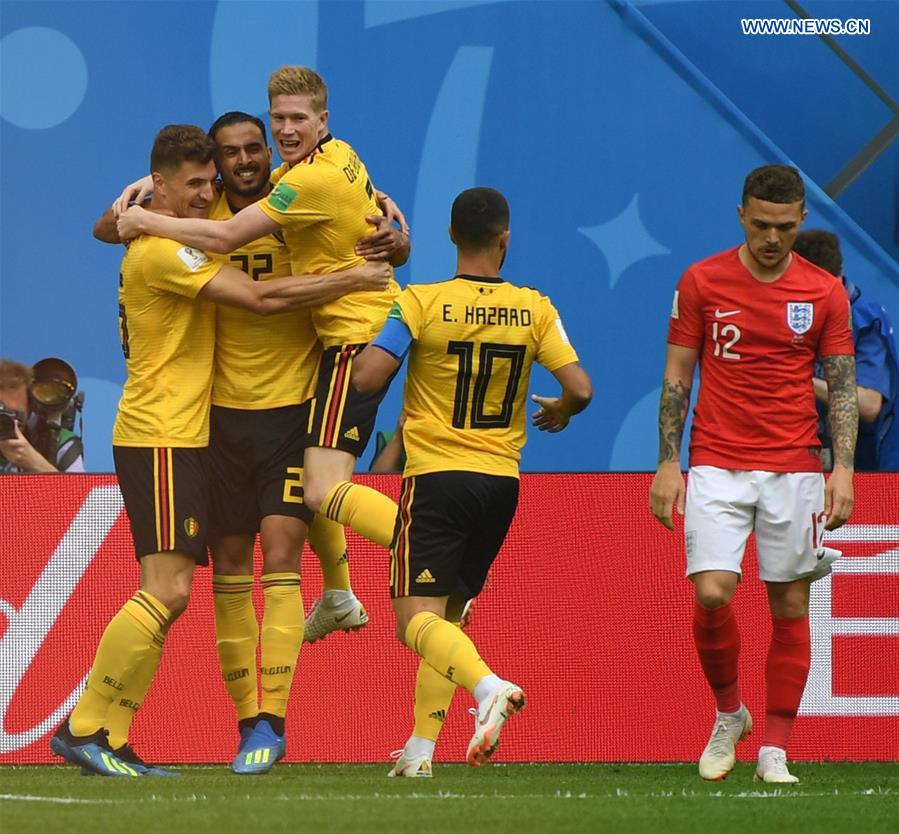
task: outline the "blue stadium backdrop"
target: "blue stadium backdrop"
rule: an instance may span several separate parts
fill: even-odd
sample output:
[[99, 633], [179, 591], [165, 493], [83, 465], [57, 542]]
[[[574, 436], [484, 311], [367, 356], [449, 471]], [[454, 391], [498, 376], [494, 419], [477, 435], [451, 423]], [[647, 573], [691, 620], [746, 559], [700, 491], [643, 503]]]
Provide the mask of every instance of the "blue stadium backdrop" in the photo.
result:
[[[87, 396], [84, 425], [89, 470], [111, 471], [110, 432], [124, 371], [116, 328], [118, 249], [94, 242], [89, 228], [125, 183], [146, 172], [152, 136], [165, 123], [192, 122], [207, 127], [221, 111], [240, 109], [263, 115], [267, 74], [284, 63], [317, 67], [330, 85], [333, 133], [355, 144], [378, 186], [396, 198], [413, 224], [413, 256], [398, 278], [426, 283], [452, 275], [455, 259], [446, 232], [449, 205], [456, 192], [478, 183], [496, 186], [511, 198], [513, 238], [505, 276], [550, 293], [596, 386], [596, 402], [570, 432], [553, 438], [532, 435], [524, 460], [527, 470], [648, 470], [655, 467], [656, 408], [670, 298], [678, 275], [688, 263], [740, 241], [735, 209], [744, 173], [762, 163], [788, 160], [802, 169], [810, 185], [808, 225], [834, 229], [844, 240], [848, 274], [899, 318], [897, 207], [899, 63], [899, 2], [804, 0], [812, 17], [870, 18], [871, 34], [826, 42], [817, 37], [743, 36], [742, 17], [795, 17], [794, 2], [618, 2], [515, 2], [362, 0], [275, 2], [114, 2], [3, 0], [0, 16], [0, 158], [0, 355], [30, 362], [55, 354], [75, 365]], [[400, 406], [398, 384], [383, 407], [379, 428], [390, 429]], [[538, 374], [533, 389], [552, 392], [552, 379]]]

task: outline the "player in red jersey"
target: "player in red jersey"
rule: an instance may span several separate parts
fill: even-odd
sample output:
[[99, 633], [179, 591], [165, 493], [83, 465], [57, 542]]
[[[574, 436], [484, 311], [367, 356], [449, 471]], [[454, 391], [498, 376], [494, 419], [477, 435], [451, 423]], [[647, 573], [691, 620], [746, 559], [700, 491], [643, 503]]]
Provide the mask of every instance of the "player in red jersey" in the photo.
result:
[[[745, 180], [739, 215], [746, 242], [688, 267], [674, 292], [659, 416], [660, 453], [650, 495], [651, 511], [662, 524], [673, 530], [672, 506], [685, 515], [687, 575], [695, 587], [693, 633], [699, 659], [716, 701], [718, 715], [698, 768], [703, 779], [723, 779], [735, 765], [735, 744], [752, 730], [752, 719], [741, 698], [738, 674], [740, 635], [730, 604], [740, 578], [743, 553], [750, 531], [756, 534], [760, 578], [765, 582], [774, 629], [766, 663], [766, 721], [755, 779], [767, 782], [797, 782], [786, 766], [786, 747], [806, 683], [810, 661], [808, 607], [810, 582], [829, 571], [822, 540], [824, 529], [834, 529], [848, 520], [853, 504], [853, 460], [858, 417], [849, 297], [834, 276], [790, 252], [805, 215], [803, 181], [795, 169], [771, 164], [752, 171]], [[830, 423], [834, 441], [835, 470], [824, 485], [812, 381], [816, 356], [822, 361], [829, 389]], [[680, 469], [680, 447], [697, 360], [701, 379], [690, 442], [690, 478], [686, 489]]]

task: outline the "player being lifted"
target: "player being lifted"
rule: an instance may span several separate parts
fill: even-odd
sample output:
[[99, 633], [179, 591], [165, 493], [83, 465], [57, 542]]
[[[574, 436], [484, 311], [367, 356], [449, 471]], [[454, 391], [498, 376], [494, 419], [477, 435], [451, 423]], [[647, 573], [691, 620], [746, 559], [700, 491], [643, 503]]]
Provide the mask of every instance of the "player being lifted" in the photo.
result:
[[[367, 169], [351, 146], [329, 134], [326, 85], [319, 75], [307, 67], [284, 66], [271, 75], [268, 88], [272, 134], [285, 164], [276, 173], [282, 177], [266, 199], [245, 208], [226, 221], [190, 220], [153, 215], [134, 206], [119, 218], [119, 233], [124, 240], [143, 232], [168, 237], [207, 251], [228, 253], [256, 238], [282, 231], [289, 251], [292, 272], [325, 274], [360, 264], [364, 258], [355, 252], [356, 243], [370, 231], [366, 217], [382, 214]], [[382, 493], [350, 481], [355, 461], [367, 444], [383, 392], [362, 395], [348, 383], [355, 357], [380, 328], [400, 287], [392, 280], [386, 292], [344, 295], [338, 302], [321, 305], [312, 313], [316, 332], [324, 348], [312, 405], [308, 445], [305, 452], [304, 501], [310, 508], [386, 547], [390, 544], [396, 504]]]
[[471, 692], [478, 704], [476, 730], [468, 746], [467, 762], [479, 766], [491, 757], [506, 719], [523, 708], [526, 699], [520, 686], [496, 676], [458, 625], [465, 603], [479, 593], [513, 519], [518, 499], [520, 450], [525, 442], [525, 401], [533, 362], [550, 370], [562, 386], [561, 397], [533, 397], [540, 405], [533, 422], [541, 430], [558, 432], [591, 401], [591, 386], [550, 300], [535, 290], [507, 283], [499, 276], [509, 242], [509, 207], [503, 195], [491, 188], [473, 188], [457, 196], [452, 208], [450, 235], [458, 250], [457, 273], [451, 280], [425, 285], [410, 285], [400, 294], [381, 333], [357, 359], [352, 374], [353, 387], [371, 396], [383, 389], [408, 353], [409, 364], [404, 397], [406, 465], [391, 549], [391, 589], [398, 638], [421, 657], [415, 703], [416, 728], [390, 775], [428, 777], [440, 721], [427, 721], [427, 716], [444, 714], [458, 684]]

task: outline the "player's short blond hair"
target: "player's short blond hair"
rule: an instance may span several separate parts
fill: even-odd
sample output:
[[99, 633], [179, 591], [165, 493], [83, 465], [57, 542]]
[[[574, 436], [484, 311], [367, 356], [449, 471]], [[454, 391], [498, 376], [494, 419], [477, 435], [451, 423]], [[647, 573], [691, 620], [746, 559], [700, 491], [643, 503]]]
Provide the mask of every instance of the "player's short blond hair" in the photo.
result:
[[319, 74], [310, 68], [302, 66], [282, 66], [271, 75], [268, 84], [268, 95], [270, 105], [273, 98], [278, 95], [310, 95], [312, 108], [319, 113], [327, 109], [328, 90], [326, 84]]
[[33, 378], [33, 372], [30, 367], [18, 362], [10, 360], [0, 359], [0, 390], [11, 390], [19, 388], [23, 386], [27, 387], [31, 385]]

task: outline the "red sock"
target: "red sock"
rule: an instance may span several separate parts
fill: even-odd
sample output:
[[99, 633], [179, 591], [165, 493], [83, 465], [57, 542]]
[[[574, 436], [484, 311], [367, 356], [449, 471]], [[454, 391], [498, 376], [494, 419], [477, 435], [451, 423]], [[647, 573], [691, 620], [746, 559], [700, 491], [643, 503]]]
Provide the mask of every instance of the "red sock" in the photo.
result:
[[738, 662], [741, 642], [739, 630], [730, 603], [714, 609], [706, 609], [697, 602], [694, 606], [693, 633], [698, 656], [705, 675], [714, 693], [717, 709], [721, 712], [733, 713], [741, 708], [741, 696], [738, 675]]
[[792, 728], [807, 681], [810, 664], [810, 642], [809, 619], [807, 615], [797, 619], [773, 619], [773, 632], [765, 669], [767, 707], [763, 746], [772, 746], [786, 750]]

